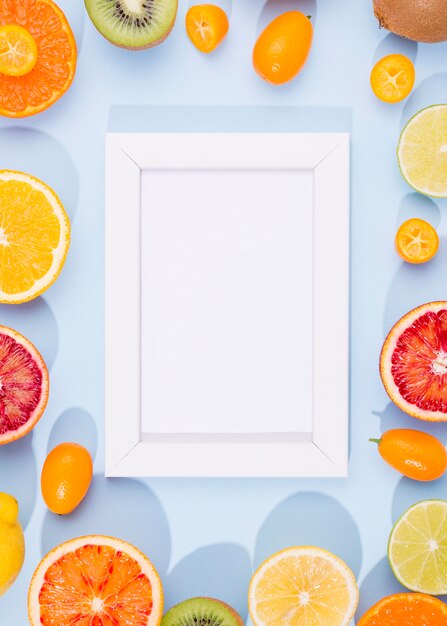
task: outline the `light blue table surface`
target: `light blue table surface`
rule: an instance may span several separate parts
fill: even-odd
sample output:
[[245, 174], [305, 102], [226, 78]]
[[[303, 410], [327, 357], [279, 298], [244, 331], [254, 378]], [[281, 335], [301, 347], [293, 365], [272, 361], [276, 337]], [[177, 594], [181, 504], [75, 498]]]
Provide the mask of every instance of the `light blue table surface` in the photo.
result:
[[[446, 497], [446, 480], [419, 485], [401, 477], [382, 462], [368, 438], [392, 427], [421, 427], [447, 441], [447, 426], [422, 424], [411, 419], [389, 403], [378, 374], [378, 356], [386, 332], [399, 317], [413, 307], [427, 301], [446, 298], [446, 268], [447, 254], [445, 200], [436, 202], [412, 192], [400, 176], [394, 151], [402, 124], [422, 106], [447, 101], [447, 45], [415, 45], [379, 30], [368, 0], [268, 0], [239, 0], [223, 5], [231, 11], [231, 34], [211, 57], [201, 56], [188, 41], [182, 25], [188, 2], [181, 0], [178, 21], [170, 38], [156, 49], [136, 53], [117, 48], [105, 41], [91, 25], [81, 0], [59, 0], [73, 27], [79, 47], [78, 69], [73, 86], [61, 101], [41, 115], [21, 121], [0, 120], [0, 167], [24, 170], [45, 180], [59, 193], [72, 220], [72, 246], [61, 278], [42, 298], [18, 307], [0, 307], [0, 321], [26, 334], [42, 352], [51, 370], [52, 389], [47, 412], [31, 435], [0, 449], [0, 489], [18, 496], [27, 544], [26, 562], [18, 581], [0, 601], [0, 626], [27, 626], [27, 588], [36, 563], [53, 546], [77, 535], [93, 533], [116, 535], [134, 543], [152, 559], [163, 579], [167, 607], [192, 595], [211, 595], [229, 602], [247, 618], [247, 587], [253, 568], [274, 551], [290, 545], [315, 543], [343, 557], [359, 578], [361, 597], [358, 615], [378, 599], [400, 589], [386, 563], [386, 547], [391, 525], [409, 505], [427, 497]], [[158, 106], [177, 105], [178, 124], [188, 131], [188, 116], [182, 117], [182, 107], [216, 105], [269, 107], [258, 112], [273, 125], [283, 123], [278, 107], [299, 107], [291, 115], [303, 130], [352, 130], [351, 395], [351, 443], [349, 479], [324, 480], [137, 480], [104, 478], [103, 411], [103, 301], [104, 133], [110, 128], [135, 124], [132, 106]], [[296, 7], [311, 15], [315, 26], [314, 47], [305, 69], [293, 83], [277, 88], [265, 84], [251, 69], [251, 48], [258, 32], [276, 13]], [[40, 468], [49, 449], [65, 439], [86, 444], [95, 456], [95, 476], [88, 496], [72, 515], [60, 518], [47, 512], [39, 490]], [[372, 62], [389, 52], [405, 52], [416, 62], [416, 87], [406, 102], [389, 107], [375, 99], [368, 84]], [[422, 216], [440, 230], [441, 244], [437, 257], [426, 266], [407, 266], [400, 261], [393, 249], [394, 232], [404, 218]], [[203, 110], [204, 126], [219, 125], [219, 113]], [[234, 109], [233, 128], [244, 130], [244, 116]], [[327, 319], [330, 324], [332, 302], [327, 302]]]

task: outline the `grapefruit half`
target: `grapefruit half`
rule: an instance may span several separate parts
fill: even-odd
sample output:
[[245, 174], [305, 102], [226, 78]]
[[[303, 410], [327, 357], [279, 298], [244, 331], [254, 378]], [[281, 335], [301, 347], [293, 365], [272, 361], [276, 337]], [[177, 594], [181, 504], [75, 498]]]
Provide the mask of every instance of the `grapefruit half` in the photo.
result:
[[156, 626], [160, 625], [163, 609], [163, 590], [157, 571], [147, 557], [132, 545], [119, 539], [98, 535], [91, 535], [70, 540], [53, 549], [39, 564], [31, 580], [28, 597], [28, 613], [31, 626], [124, 626]]
[[22, 437], [32, 430], [42, 415], [47, 405], [49, 388], [49, 380], [48, 371], [41, 355], [29, 340], [14, 330], [0, 325], [0, 445], [14, 441]]
[[428, 421], [447, 421], [447, 300], [422, 305], [411, 311], [399, 320], [391, 330], [383, 346], [380, 358], [380, 372], [383, 384], [391, 400], [401, 409], [415, 418]]

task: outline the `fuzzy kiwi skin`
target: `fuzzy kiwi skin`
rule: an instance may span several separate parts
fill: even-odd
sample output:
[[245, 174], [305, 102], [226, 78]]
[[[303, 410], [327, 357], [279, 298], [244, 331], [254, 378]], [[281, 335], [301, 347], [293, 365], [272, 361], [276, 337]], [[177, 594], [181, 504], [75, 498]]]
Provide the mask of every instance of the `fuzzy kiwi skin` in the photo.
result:
[[418, 42], [435, 43], [447, 40], [447, 0], [373, 0], [374, 12], [381, 26], [398, 35]]
[[196, 598], [192, 598], [176, 605], [169, 610], [164, 616], [161, 622], [161, 626], [168, 626], [171, 622], [171, 615], [176, 612], [179, 612], [183, 605], [185, 606], [185, 610], [187, 610], [196, 602], [207, 602], [220, 605], [224, 610], [228, 611], [231, 617], [234, 621], [235, 626], [245, 626], [245, 624], [241, 617], [231, 606], [224, 602], [213, 598], [205, 597], [198, 597]]
[[107, 36], [107, 34], [101, 30], [101, 28], [95, 15], [94, 0], [84, 0], [86, 9], [93, 24], [99, 33], [109, 42], [118, 47], [125, 49], [137, 51], [152, 48], [162, 43], [170, 34], [175, 24], [178, 10], [178, 0], [175, 0], [175, 10], [173, 14], [171, 22], [168, 28], [159, 38], [144, 45], [127, 45], [116, 40], [111, 37]]

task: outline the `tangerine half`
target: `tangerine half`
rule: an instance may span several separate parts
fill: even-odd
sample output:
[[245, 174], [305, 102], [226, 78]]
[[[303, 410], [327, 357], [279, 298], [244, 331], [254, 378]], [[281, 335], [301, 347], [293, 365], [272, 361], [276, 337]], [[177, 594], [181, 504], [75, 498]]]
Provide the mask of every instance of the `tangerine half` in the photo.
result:
[[400, 593], [386, 597], [368, 610], [358, 622], [358, 626], [447, 626], [447, 606], [441, 601], [426, 594], [414, 593]]
[[13, 118], [20, 118], [36, 114], [46, 109], [62, 96], [70, 86], [74, 76], [76, 67], [77, 51], [75, 39], [69, 24], [63, 12], [52, 0], [3, 0], [0, 4], [0, 30], [3, 34], [0, 47], [0, 115]]

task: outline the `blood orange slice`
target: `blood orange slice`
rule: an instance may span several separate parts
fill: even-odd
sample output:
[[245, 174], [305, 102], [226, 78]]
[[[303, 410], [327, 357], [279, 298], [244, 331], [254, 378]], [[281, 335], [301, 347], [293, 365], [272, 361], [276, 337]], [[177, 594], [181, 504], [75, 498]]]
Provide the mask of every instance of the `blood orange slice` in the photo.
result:
[[48, 400], [49, 382], [48, 371], [42, 357], [29, 340], [10, 328], [0, 326], [0, 445], [8, 443], [22, 437], [32, 430], [44, 412]]
[[159, 576], [149, 559], [133, 546], [119, 539], [98, 535], [93, 535], [73, 539], [52, 550], [39, 564], [31, 581], [28, 597], [28, 613], [31, 626], [159, 626], [163, 610], [163, 591]]
[[380, 373], [385, 388], [392, 401], [405, 412], [416, 418], [429, 421], [447, 421], [447, 301], [442, 301], [425, 304], [409, 312], [392, 328], [383, 346], [380, 361]]
[[[35, 114], [46, 109], [65, 93], [72, 81], [75, 73], [77, 54], [76, 43], [67, 19], [59, 7], [51, 0], [1, 0], [0, 8], [0, 114], [8, 117], [19, 118]], [[24, 57], [30, 57], [29, 63], [24, 62]]]

